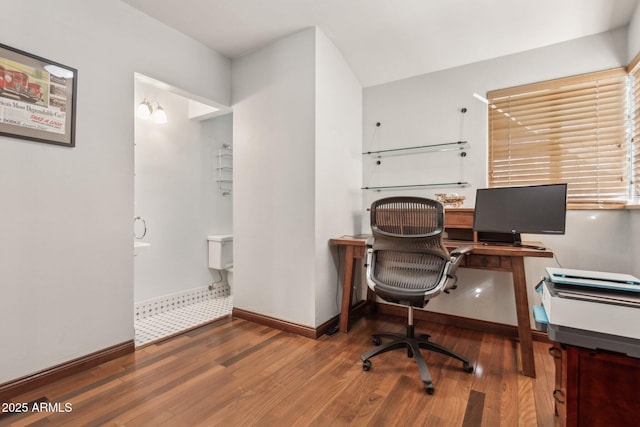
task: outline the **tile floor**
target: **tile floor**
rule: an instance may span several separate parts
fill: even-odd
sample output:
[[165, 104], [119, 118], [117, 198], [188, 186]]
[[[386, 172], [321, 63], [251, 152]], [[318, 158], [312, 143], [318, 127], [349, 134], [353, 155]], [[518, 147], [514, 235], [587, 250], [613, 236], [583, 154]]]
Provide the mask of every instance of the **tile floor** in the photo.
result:
[[152, 343], [185, 330], [187, 330], [202, 324], [231, 315], [232, 305], [232, 296], [226, 296], [207, 300], [178, 308], [142, 319], [135, 321], [135, 346], [138, 347]]

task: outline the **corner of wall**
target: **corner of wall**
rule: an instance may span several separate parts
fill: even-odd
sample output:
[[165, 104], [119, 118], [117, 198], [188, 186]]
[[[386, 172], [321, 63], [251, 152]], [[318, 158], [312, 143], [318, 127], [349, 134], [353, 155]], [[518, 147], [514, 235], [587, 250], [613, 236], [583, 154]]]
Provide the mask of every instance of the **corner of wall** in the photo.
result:
[[361, 149], [362, 143], [362, 86], [344, 57], [339, 50], [320, 28], [316, 28], [316, 85], [315, 114], [316, 118], [315, 165], [316, 188], [315, 201], [315, 263], [316, 267], [315, 280], [315, 321], [317, 326], [333, 317], [339, 309], [336, 299], [337, 269], [328, 242], [330, 238], [346, 234], [358, 234], [360, 226], [359, 220], [362, 194], [360, 189], [362, 173]]
[[640, 2], [638, 2], [629, 24], [628, 31], [628, 61], [632, 60], [640, 51]]

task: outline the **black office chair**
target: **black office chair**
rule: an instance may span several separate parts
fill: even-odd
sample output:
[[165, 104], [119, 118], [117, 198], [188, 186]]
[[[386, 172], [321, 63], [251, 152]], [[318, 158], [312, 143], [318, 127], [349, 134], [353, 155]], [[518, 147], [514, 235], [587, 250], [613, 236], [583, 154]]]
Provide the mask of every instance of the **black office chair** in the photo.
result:
[[[421, 379], [428, 394], [433, 394], [434, 386], [427, 366], [419, 349], [431, 350], [454, 358], [461, 361], [465, 372], [473, 372], [473, 367], [466, 358], [442, 346], [429, 341], [429, 335], [415, 336], [413, 321], [413, 307], [423, 308], [430, 299], [455, 287], [456, 278], [455, 272], [464, 255], [471, 250], [471, 246], [460, 247], [449, 253], [442, 242], [444, 225], [444, 207], [439, 201], [415, 197], [390, 197], [373, 202], [370, 213], [373, 242], [369, 244], [366, 257], [366, 277], [368, 285], [376, 295], [387, 301], [408, 306], [408, 322], [405, 335], [394, 333], [377, 333], [373, 335], [373, 342], [377, 347], [361, 355], [365, 372], [371, 369], [371, 358], [379, 354], [398, 348], [407, 348], [408, 357], [414, 357], [418, 366]], [[380, 345], [380, 338], [392, 338], [391, 342]]]

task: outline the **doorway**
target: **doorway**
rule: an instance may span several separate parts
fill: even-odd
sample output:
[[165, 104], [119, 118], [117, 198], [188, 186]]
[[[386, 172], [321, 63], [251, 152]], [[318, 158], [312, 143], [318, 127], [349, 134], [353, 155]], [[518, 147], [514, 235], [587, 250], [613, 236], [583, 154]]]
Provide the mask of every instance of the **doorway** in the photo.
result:
[[[136, 334], [136, 346], [140, 347], [230, 314], [231, 300], [229, 288], [220, 272], [208, 268], [208, 234], [232, 234], [232, 193], [220, 191], [218, 183], [218, 152], [222, 145], [232, 147], [232, 113], [229, 107], [196, 96], [140, 74], [134, 76], [134, 99], [136, 110], [140, 107], [148, 109], [148, 114], [135, 116], [134, 157], [135, 205], [133, 226], [134, 242], [134, 314]], [[166, 123], [153, 115], [160, 111], [166, 115]]]

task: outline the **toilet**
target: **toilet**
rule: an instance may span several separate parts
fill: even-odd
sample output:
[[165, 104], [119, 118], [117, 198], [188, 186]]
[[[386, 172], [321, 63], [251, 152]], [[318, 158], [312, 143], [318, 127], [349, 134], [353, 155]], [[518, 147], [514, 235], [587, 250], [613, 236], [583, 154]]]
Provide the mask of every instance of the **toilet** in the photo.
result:
[[209, 268], [218, 270], [222, 273], [223, 269], [226, 273], [226, 279], [231, 291], [233, 284], [233, 235], [229, 234], [222, 235], [211, 235], [207, 237], [209, 249]]

